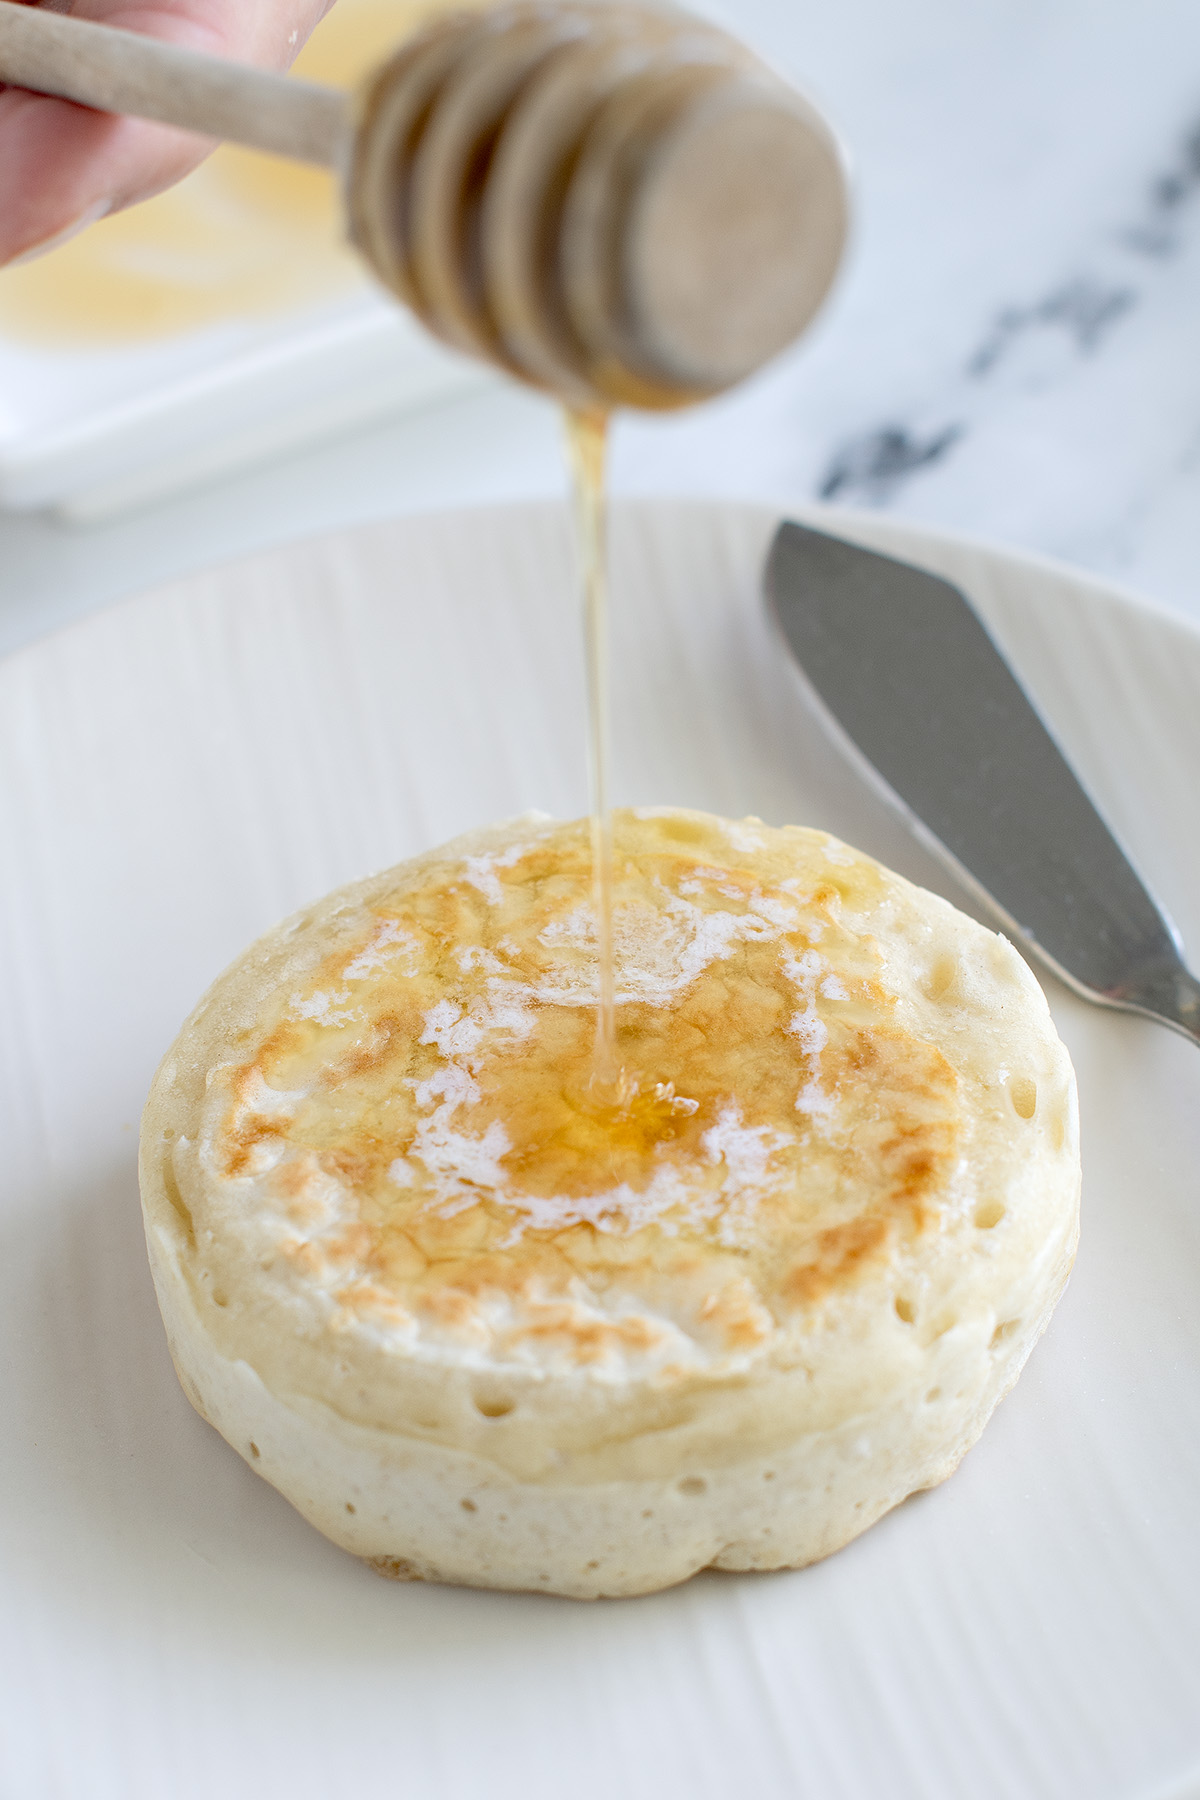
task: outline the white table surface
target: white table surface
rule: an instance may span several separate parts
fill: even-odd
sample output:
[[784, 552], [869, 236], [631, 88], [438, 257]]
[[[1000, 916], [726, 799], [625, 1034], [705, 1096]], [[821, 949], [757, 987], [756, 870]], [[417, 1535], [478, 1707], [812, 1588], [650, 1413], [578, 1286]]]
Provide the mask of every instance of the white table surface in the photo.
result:
[[[672, 420], [624, 420], [617, 435], [614, 476], [618, 491], [732, 496], [791, 503], [822, 495], [1061, 556], [1149, 595], [1200, 621], [1200, 14], [1190, 0], [844, 0], [819, 7], [786, 0], [725, 0], [724, 15], [805, 85], [845, 135], [855, 162], [858, 225], [846, 271], [818, 326], [799, 350], [735, 395]], [[497, 382], [444, 405], [95, 526], [70, 525], [49, 516], [0, 514], [0, 651], [14, 648], [119, 595], [297, 534], [395, 513], [553, 494], [565, 484], [556, 415], [548, 403]]]

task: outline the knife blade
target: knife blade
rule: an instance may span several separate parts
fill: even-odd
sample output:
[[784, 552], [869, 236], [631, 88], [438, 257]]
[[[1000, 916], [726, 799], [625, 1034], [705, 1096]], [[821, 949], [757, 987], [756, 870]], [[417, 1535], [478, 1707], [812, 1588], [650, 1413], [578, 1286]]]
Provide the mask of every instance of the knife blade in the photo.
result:
[[914, 832], [994, 916], [1015, 943], [1091, 1001], [1148, 1015], [1200, 1042], [1200, 983], [1185, 966], [1179, 933], [1145, 887], [973, 608], [957, 587], [923, 569], [789, 521], [778, 528], [763, 578], [771, 609], [826, 728]]

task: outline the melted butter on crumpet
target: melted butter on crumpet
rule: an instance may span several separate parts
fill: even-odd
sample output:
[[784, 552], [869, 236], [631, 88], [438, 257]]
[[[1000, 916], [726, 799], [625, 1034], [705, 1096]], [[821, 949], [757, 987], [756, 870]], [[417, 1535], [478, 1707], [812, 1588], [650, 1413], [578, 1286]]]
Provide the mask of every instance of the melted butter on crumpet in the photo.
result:
[[735, 1373], [767, 1355], [781, 1331], [938, 1226], [949, 1209], [964, 1130], [958, 1078], [939, 1047], [900, 1022], [870, 923], [884, 893], [876, 865], [819, 834], [651, 810], [617, 815], [615, 948], [619, 1051], [628, 1089], [623, 1106], [600, 1105], [589, 1090], [597, 982], [587, 825], [537, 822], [500, 853], [423, 862], [391, 892], [379, 892], [301, 984], [288, 986], [209, 1082], [200, 1149], [210, 1194], [223, 1195], [218, 1233], [295, 1296], [318, 1301], [327, 1327], [423, 1358], [621, 1379]]

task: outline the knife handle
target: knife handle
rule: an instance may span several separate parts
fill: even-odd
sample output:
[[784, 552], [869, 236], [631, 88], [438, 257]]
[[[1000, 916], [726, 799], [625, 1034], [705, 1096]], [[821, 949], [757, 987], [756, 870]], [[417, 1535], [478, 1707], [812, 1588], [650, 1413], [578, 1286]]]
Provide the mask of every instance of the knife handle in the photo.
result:
[[1200, 982], [1181, 961], [1154, 971], [1142, 980], [1131, 984], [1112, 1002], [1122, 1008], [1143, 1013], [1175, 1029], [1200, 1046]]

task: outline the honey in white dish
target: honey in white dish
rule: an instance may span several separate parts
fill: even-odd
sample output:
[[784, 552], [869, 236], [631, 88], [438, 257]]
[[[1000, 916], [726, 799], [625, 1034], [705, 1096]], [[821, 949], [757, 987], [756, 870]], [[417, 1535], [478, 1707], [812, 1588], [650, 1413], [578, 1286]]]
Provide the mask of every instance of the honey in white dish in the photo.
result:
[[[151, 200], [93, 224], [78, 236], [34, 261], [0, 270], [0, 335], [41, 346], [93, 347], [174, 336], [232, 320], [316, 304], [363, 287], [369, 279], [356, 252], [345, 242], [342, 199], [332, 171], [225, 144], [185, 180]], [[350, 89], [409, 31], [450, 4], [450, 0], [338, 0], [293, 65], [298, 76]], [[474, 0], [455, 0], [456, 11]]]

